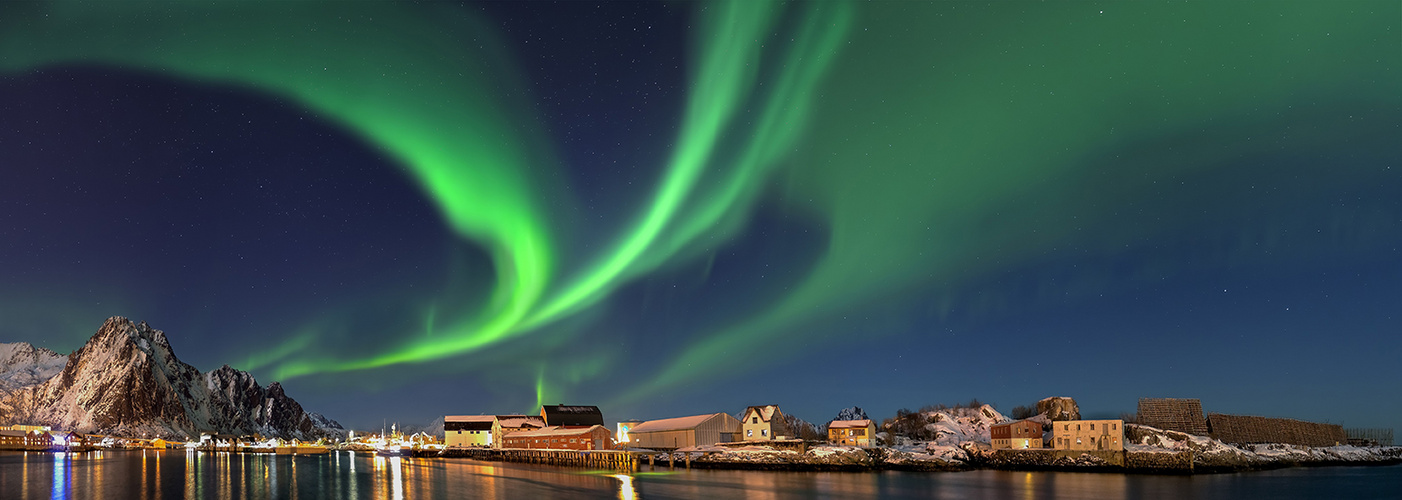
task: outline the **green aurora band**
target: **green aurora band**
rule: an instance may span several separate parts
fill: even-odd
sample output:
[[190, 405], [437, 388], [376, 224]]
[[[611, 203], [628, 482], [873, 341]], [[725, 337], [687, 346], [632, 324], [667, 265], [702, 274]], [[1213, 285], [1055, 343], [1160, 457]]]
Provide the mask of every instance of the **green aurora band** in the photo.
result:
[[[856, 311], [917, 305], [941, 314], [973, 301], [969, 289], [999, 271], [1060, 258], [1065, 247], [1104, 257], [1155, 246], [1156, 239], [1201, 226], [1217, 246], [1270, 239], [1269, 230], [1239, 235], [1239, 228], [1270, 226], [1178, 211], [1186, 203], [1223, 204], [1215, 200], [1140, 199], [1162, 182], [1212, 181], [1232, 159], [1336, 148], [1385, 149], [1392, 135], [1365, 131], [1386, 128], [1397, 109], [1401, 6], [1396, 2], [1313, 3], [1149, 4], [968, 4], [960, 2], [796, 3], [734, 1], [699, 5], [689, 92], [672, 153], [661, 165], [656, 191], [601, 253], [580, 259], [561, 237], [546, 203], [557, 175], [542, 133], [516, 115], [526, 106], [515, 71], [496, 48], [503, 43], [480, 21], [454, 9], [357, 3], [351, 16], [319, 4], [207, 3], [36, 3], [33, 15], [0, 20], [0, 70], [12, 73], [67, 62], [89, 62], [159, 72], [197, 81], [246, 86], [291, 100], [338, 122], [395, 158], [422, 187], [457, 234], [487, 248], [495, 267], [495, 283], [486, 303], [430, 307], [430, 333], [370, 357], [345, 359], [299, 354], [316, 336], [314, 327], [255, 357], [279, 378], [363, 369], [468, 355], [588, 310], [634, 278], [706, 255], [745, 229], [763, 192], [779, 193], [789, 214], [819, 222], [828, 232], [811, 270], [752, 316], [669, 334], [686, 339], [654, 377], [622, 398], [632, 401], [686, 384], [699, 375], [727, 372], [800, 337], [811, 346], [837, 334], [880, 329], [844, 318]], [[560, 395], [550, 384], [573, 384], [606, 371], [597, 360], [588, 366], [533, 365], [537, 403]], [[1348, 164], [1329, 166], [1329, 176], [1357, 180], [1373, 174]], [[1362, 123], [1319, 122], [1319, 115], [1351, 109]]]
[[[283, 345], [252, 358], [250, 369], [280, 360], [275, 378], [369, 368], [455, 356], [528, 331], [595, 303], [623, 281], [661, 266], [700, 235], [734, 232], [742, 222], [733, 208], [754, 198], [756, 181], [796, 138], [808, 106], [807, 102], [845, 31], [851, 8], [843, 2], [811, 9], [767, 99], [758, 124], [751, 129], [736, 125], [738, 110], [754, 96], [765, 41], [775, 29], [778, 3], [731, 1], [706, 10], [697, 44], [702, 52], [678, 142], [655, 197], [634, 226], [623, 231], [615, 248], [546, 295], [555, 277], [556, 254], [536, 184], [548, 181], [536, 173], [552, 160], [529, 157], [525, 139], [507, 133], [527, 127], [508, 119], [510, 78], [496, 84], [482, 75], [512, 74], [497, 53], [444, 53], [440, 48], [472, 46], [450, 29], [422, 29], [443, 11], [420, 12], [383, 5], [357, 5], [353, 15], [343, 16], [319, 4], [215, 3], [119, 3], [53, 2], [37, 5], [36, 21], [8, 27], [2, 69], [11, 72], [72, 61], [106, 64], [161, 72], [200, 81], [244, 85], [285, 97], [348, 126], [398, 159], [420, 183], [457, 233], [489, 247], [498, 274], [491, 301], [466, 319], [425, 338], [366, 359], [290, 359], [313, 342], [314, 329], [298, 333]], [[746, 129], [754, 137], [741, 157], [731, 159], [706, 197], [694, 196], [704, 171], [715, 168], [718, 142], [734, 129]], [[466, 26], [479, 46], [501, 45], [481, 22], [459, 14], [451, 19]], [[416, 33], [409, 44], [403, 40], [405, 33]]]

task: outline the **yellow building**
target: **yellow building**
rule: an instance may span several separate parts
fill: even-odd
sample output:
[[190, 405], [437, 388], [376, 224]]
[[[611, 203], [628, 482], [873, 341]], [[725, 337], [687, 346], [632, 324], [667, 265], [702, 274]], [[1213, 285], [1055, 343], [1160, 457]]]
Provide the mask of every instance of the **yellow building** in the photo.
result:
[[748, 407], [742, 420], [742, 435], [741, 439], [745, 441], [768, 440], [779, 438], [786, 438], [791, 435], [783, 414], [776, 405], [766, 405], [764, 406], [752, 406]]
[[831, 422], [828, 427], [828, 437], [830, 442], [841, 445], [860, 446], [871, 446], [876, 432], [874, 423], [868, 419], [859, 420], [836, 420]]
[[1053, 422], [1053, 448], [1060, 450], [1094, 450], [1115, 451], [1124, 449], [1124, 432], [1122, 420], [1077, 420]]
[[467, 416], [444, 416], [444, 445], [450, 447], [489, 447], [493, 445], [493, 425], [497, 418], [493, 415], [471, 415]]

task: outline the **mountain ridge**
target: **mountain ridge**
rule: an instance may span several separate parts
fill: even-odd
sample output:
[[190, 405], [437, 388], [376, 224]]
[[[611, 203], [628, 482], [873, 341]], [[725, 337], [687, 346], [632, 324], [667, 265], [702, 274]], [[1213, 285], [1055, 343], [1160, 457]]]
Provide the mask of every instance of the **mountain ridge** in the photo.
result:
[[[276, 381], [262, 388], [251, 374], [226, 366], [205, 373], [177, 359], [164, 333], [143, 322], [136, 323], [122, 316], [110, 317], [84, 345], [66, 357], [61, 370], [46, 379], [38, 380], [54, 368], [54, 358], [24, 343], [0, 344], [0, 356], [12, 351], [22, 362], [0, 365], [0, 379], [31, 383], [0, 388], [0, 422], [49, 425], [63, 430], [136, 436], [145, 434], [195, 439], [202, 433], [249, 434], [305, 440], [338, 436], [344, 432], [340, 424], [323, 416], [305, 411]], [[32, 356], [34, 363], [23, 363]]]

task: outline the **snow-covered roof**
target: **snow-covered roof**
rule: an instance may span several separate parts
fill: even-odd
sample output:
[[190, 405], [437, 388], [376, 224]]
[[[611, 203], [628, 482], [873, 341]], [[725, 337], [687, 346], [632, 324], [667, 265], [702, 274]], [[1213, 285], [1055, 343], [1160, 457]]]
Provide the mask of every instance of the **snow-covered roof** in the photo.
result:
[[748, 417], [751, 411], [757, 412], [761, 420], [762, 421], [767, 422], [771, 420], [773, 416], [778, 410], [777, 405], [764, 405], [762, 406], [751, 406], [747, 408], [745, 415]]
[[695, 428], [708, 420], [724, 415], [721, 413], [699, 415], [646, 421], [630, 429], [628, 433], [637, 434], [635, 433], [681, 430]]
[[454, 416], [450, 415], [444, 417], [445, 422], [492, 422], [496, 420], [497, 416], [493, 415], [474, 415]]
[[514, 415], [500, 415], [496, 416], [502, 428], [514, 428], [531, 427], [540, 428], [545, 427], [543, 418], [536, 416]]
[[504, 438], [543, 437], [573, 436], [591, 433], [596, 428], [603, 428], [602, 426], [596, 425], [586, 427], [570, 427], [552, 426], [530, 431], [523, 431], [509, 434]]
[[860, 420], [834, 420], [829, 424], [829, 428], [864, 428], [873, 425], [871, 420], [867, 419]]
[[999, 423], [995, 423], [988, 426], [990, 429], [995, 427], [1010, 426], [1014, 424], [1023, 423], [1034, 424], [1038, 426], [1042, 425], [1041, 421], [1031, 418], [1027, 419], [1024, 419]]

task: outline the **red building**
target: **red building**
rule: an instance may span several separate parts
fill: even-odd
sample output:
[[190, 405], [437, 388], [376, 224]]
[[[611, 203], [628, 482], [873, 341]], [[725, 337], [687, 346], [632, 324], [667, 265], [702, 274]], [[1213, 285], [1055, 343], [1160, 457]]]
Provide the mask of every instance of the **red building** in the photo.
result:
[[998, 424], [990, 427], [991, 444], [994, 450], [1003, 449], [1039, 449], [1044, 448], [1043, 427], [1041, 423], [1030, 420], [1020, 420], [1013, 422]]
[[613, 433], [601, 425], [588, 426], [572, 427], [550, 426], [538, 430], [522, 431], [505, 435], [502, 439], [502, 448], [530, 449], [577, 450], [605, 450], [614, 448]]

